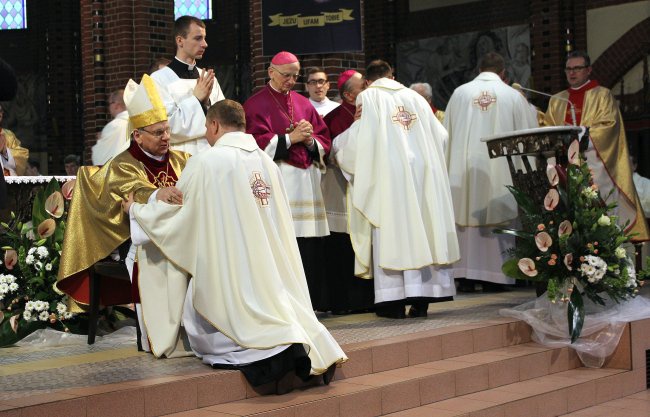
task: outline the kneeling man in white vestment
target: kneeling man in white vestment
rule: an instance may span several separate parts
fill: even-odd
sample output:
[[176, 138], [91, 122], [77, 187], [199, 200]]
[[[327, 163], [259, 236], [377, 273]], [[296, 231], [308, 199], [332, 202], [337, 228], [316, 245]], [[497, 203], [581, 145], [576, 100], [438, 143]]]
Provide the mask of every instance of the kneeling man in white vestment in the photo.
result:
[[[212, 106], [206, 115], [207, 139], [213, 147], [191, 158], [176, 186], [183, 194], [183, 205], [173, 205], [162, 202], [139, 204], [129, 199], [124, 208], [131, 215], [132, 240], [140, 246], [138, 257], [143, 276], [150, 277], [139, 284], [145, 321], [151, 342], [159, 356], [175, 351], [182, 325], [192, 351], [212, 367], [241, 370], [254, 386], [273, 381], [278, 382], [278, 394], [292, 389], [285, 383], [296, 374], [304, 380], [321, 373], [326, 384], [331, 380], [336, 364], [348, 360], [339, 345], [314, 315], [298, 249], [290, 209], [279, 168], [257, 145], [253, 137], [245, 133], [245, 116], [242, 106], [232, 100], [223, 100]], [[182, 312], [182, 320], [160, 320], [158, 314], [161, 309]]]
[[392, 69], [388, 63], [378, 60], [370, 63], [366, 71], [366, 81], [371, 84], [356, 99], [357, 108], [361, 108], [361, 116], [349, 129], [337, 136], [332, 148], [337, 162], [349, 181], [347, 196], [348, 227], [355, 254], [355, 276], [374, 277], [376, 311], [378, 315], [391, 318], [405, 318], [405, 304], [411, 304], [410, 317], [426, 317], [429, 302], [449, 300], [455, 295], [455, 286], [450, 274], [438, 266], [458, 261], [459, 255], [451, 196], [444, 158], [444, 144], [447, 139], [446, 131], [434, 115], [425, 99], [393, 79]]

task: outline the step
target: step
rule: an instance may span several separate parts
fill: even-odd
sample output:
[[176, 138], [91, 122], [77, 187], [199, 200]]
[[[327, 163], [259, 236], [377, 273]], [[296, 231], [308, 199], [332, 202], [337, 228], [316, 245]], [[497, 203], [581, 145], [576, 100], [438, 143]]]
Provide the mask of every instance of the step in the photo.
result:
[[599, 369], [579, 368], [504, 386], [416, 407], [400, 412], [384, 414], [393, 417], [421, 417], [425, 416], [448, 417], [510, 416], [543, 417], [557, 416], [583, 409], [605, 401], [613, 395], [621, 396], [628, 392], [635, 390], [638, 382], [631, 371], [608, 368]]
[[[526, 343], [445, 359], [397, 368], [354, 377], [349, 377], [335, 381], [329, 386], [309, 387], [283, 396], [250, 398], [204, 408], [200, 412], [216, 412], [224, 415], [245, 416], [265, 416], [280, 415], [285, 416], [318, 414], [318, 410], [334, 410], [323, 415], [350, 416], [377, 416], [465, 395], [568, 370], [581, 366], [576, 357], [569, 348], [551, 349], [532, 343]], [[196, 413], [181, 413], [180, 415], [192, 415]]]

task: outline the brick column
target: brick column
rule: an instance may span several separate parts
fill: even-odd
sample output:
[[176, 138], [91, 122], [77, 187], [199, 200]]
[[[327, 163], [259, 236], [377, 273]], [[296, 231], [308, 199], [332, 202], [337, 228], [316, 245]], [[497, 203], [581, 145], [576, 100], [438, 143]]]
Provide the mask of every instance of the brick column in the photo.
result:
[[83, 85], [83, 107], [84, 162], [90, 164], [91, 148], [96, 142], [96, 135], [110, 119], [108, 108], [108, 97], [111, 91], [124, 87], [130, 78], [138, 81], [148, 71], [150, 63], [157, 57], [172, 57], [176, 49], [171, 34], [174, 20], [173, 3], [166, 0], [146, 0], [135, 2], [124, 0], [81, 0], [81, 17]]
[[[362, 72], [365, 67], [365, 55], [362, 51], [358, 53], [344, 53], [299, 55], [302, 72], [309, 67], [317, 66], [323, 68], [327, 74], [330, 81], [330, 89], [327, 96], [334, 97], [339, 93], [336, 84], [339, 74], [348, 69], [355, 69]], [[251, 46], [251, 66], [253, 93], [263, 87], [268, 80], [267, 71], [271, 56], [262, 56], [262, 0], [251, 0], [249, 6], [251, 27], [250, 34], [251, 38], [250, 42]], [[303, 93], [306, 91], [303, 83], [297, 83], [293, 90]], [[364, 18], [362, 14], [362, 28], [363, 27]], [[363, 2], [362, 0], [362, 12], [363, 14]]]

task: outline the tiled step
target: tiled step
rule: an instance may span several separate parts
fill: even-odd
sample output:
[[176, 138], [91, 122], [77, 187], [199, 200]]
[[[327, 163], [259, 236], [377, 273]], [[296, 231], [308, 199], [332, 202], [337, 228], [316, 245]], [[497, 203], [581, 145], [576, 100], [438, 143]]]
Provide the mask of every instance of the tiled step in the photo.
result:
[[[201, 413], [213, 412], [236, 416], [310, 416], [317, 415], [351, 417], [378, 416], [460, 396], [564, 371], [581, 366], [576, 356], [568, 348], [550, 349], [532, 343], [528, 343], [476, 353], [377, 372], [336, 381], [329, 386], [312, 387], [279, 397], [258, 397], [202, 408]], [[178, 414], [192, 416], [197, 412]]]
[[[16, 399], [0, 402], [0, 417], [32, 413], [43, 415], [55, 415], [62, 410], [75, 410], [71, 415], [96, 416], [153, 416], [194, 409], [255, 397], [272, 391], [272, 387], [268, 386], [253, 390], [238, 371], [215, 371], [206, 366], [205, 370], [150, 379], [59, 391], [54, 393]], [[373, 341], [343, 345], [350, 360], [338, 368], [334, 378], [338, 380], [444, 359], [530, 342], [530, 330], [528, 326], [513, 319], [502, 318], [469, 325], [454, 326]]]
[[386, 415], [393, 417], [422, 417], [426, 416], [447, 417], [486, 417], [490, 416], [509, 417], [548, 417], [561, 415], [586, 408], [605, 401], [613, 395], [624, 395], [628, 392], [634, 392], [637, 384], [636, 377], [631, 371], [610, 368], [598, 369], [579, 368], [521, 382], [437, 402]]

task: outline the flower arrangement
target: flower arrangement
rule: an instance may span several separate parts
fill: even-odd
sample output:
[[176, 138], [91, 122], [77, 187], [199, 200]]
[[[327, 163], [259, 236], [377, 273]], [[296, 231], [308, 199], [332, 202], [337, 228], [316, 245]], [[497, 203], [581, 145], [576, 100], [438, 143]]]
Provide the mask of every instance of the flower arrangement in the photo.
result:
[[549, 188], [542, 205], [535, 203], [532, 198], [514, 187], [509, 187], [522, 212], [522, 223], [527, 230], [498, 229], [494, 232], [518, 236], [517, 246], [509, 252], [513, 257], [504, 263], [502, 269], [505, 274], [514, 278], [545, 282], [547, 286], [547, 295], [552, 303], [562, 302], [567, 304], [567, 316], [572, 344], [579, 338], [584, 320], [584, 310], [583, 295], [599, 305], [605, 305], [603, 294], [617, 303], [635, 296], [646, 275], [645, 270], [637, 274], [624, 246], [629, 242], [632, 236], [625, 233], [625, 225], [618, 225], [617, 216], [610, 215], [617, 203], [605, 204], [593, 179], [586, 161], [581, 153], [578, 140], [573, 140], [568, 149], [568, 162], [565, 166], [548, 164], [546, 170]]
[[69, 331], [68, 324], [76, 316], [67, 309], [66, 296], [57, 291], [54, 286], [56, 278], [67, 213], [66, 202], [71, 199], [75, 180], [68, 181], [62, 188], [56, 180], [52, 179], [45, 188], [36, 193], [32, 208], [32, 220], [24, 223], [13, 214], [10, 224], [4, 223], [0, 224], [4, 229], [3, 238], [4, 263], [0, 269], [5, 270], [0, 275], [0, 347], [13, 344], [35, 330], [49, 326], [59, 330]]

